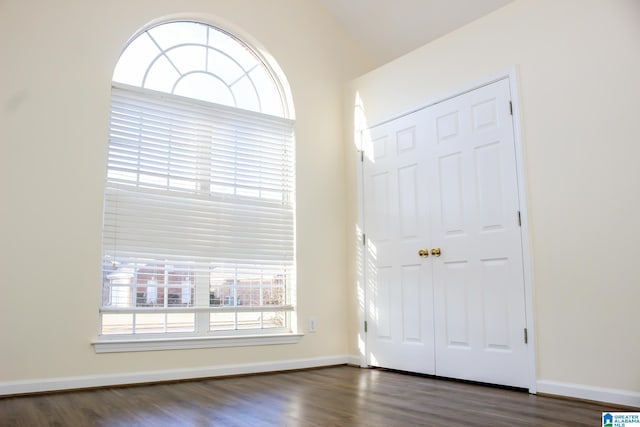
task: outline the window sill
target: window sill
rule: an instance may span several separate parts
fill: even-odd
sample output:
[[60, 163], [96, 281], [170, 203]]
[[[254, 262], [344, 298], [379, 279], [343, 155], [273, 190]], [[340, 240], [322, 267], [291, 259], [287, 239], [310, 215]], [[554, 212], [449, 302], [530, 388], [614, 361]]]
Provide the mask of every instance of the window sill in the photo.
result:
[[195, 349], [225, 347], [255, 346], [262, 345], [295, 344], [299, 342], [303, 335], [298, 333], [284, 333], [282, 334], [256, 335], [233, 336], [199, 337], [187, 337], [128, 339], [99, 339], [92, 342], [96, 353], [110, 353], [188, 349]]

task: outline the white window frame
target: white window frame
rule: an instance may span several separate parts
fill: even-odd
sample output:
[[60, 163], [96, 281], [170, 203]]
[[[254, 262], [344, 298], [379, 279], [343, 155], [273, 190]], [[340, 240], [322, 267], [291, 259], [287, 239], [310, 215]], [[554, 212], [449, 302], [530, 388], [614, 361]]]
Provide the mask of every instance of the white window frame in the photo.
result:
[[[292, 221], [291, 229], [293, 244], [290, 255], [293, 259], [290, 269], [290, 276], [286, 276], [284, 288], [287, 300], [276, 305], [265, 305], [262, 299], [263, 291], [261, 281], [259, 287], [259, 304], [239, 306], [234, 293], [232, 305], [215, 304], [210, 301], [211, 283], [211, 276], [203, 278], [200, 270], [180, 285], [170, 286], [175, 289], [181, 288], [181, 301], [187, 300], [186, 306], [172, 307], [167, 304], [169, 286], [166, 281], [160, 286], [156, 282], [151, 285], [151, 279], [143, 287], [136, 282], [121, 286], [130, 293], [130, 301], [128, 306], [109, 305], [105, 303], [104, 289], [101, 293], [100, 312], [100, 333], [97, 339], [92, 342], [96, 352], [150, 351], [155, 350], [279, 344], [290, 344], [298, 342], [302, 335], [296, 332], [295, 291], [295, 221]], [[215, 105], [201, 100], [188, 99], [170, 94], [160, 94], [153, 90], [131, 86], [114, 81], [114, 87], [112, 93], [112, 107], [121, 101], [122, 97], [144, 102], [144, 98], [160, 102], [164, 101], [189, 104], [198, 111], [211, 109], [215, 112], [223, 114], [253, 115], [256, 120], [288, 122], [293, 130], [293, 122], [284, 118], [279, 119], [259, 112], [251, 112], [236, 106]], [[265, 313], [280, 312], [286, 316], [286, 324], [285, 328], [250, 329], [236, 329], [220, 331], [210, 331], [210, 317], [211, 313], [235, 313], [234, 325], [238, 328], [238, 316], [257, 312]], [[106, 315], [132, 315], [132, 333], [112, 334], [103, 334], [102, 318]], [[157, 333], [135, 333], [135, 317], [143, 314], [150, 316], [164, 316], [165, 331]], [[182, 313], [193, 314], [193, 332], [167, 332], [167, 316]], [[107, 239], [106, 228], [103, 243], [103, 252], [112, 254], [103, 258], [103, 267], [106, 259], [114, 259], [113, 268], [116, 268], [113, 248], [106, 249], [107, 240], [118, 245], [117, 238], [113, 238], [114, 233]], [[139, 308], [137, 290], [140, 286], [147, 292], [143, 296], [149, 306]], [[108, 201], [107, 189], [105, 191], [105, 228], [107, 225], [108, 208], [113, 208], [114, 203]], [[278, 89], [281, 98], [282, 114], [286, 114], [288, 103], [283, 91]], [[154, 304], [159, 289], [164, 293], [164, 305]], [[272, 72], [275, 88], [284, 87]], [[107, 175], [107, 187], [119, 180]], [[207, 26], [207, 39], [210, 31], [219, 31], [224, 35], [231, 36], [213, 27]], [[269, 70], [266, 63], [254, 52], [262, 67]], [[291, 203], [295, 216], [295, 206], [293, 200], [285, 200]], [[206, 183], [206, 192], [215, 191]], [[121, 247], [126, 248], [128, 243], [125, 237]], [[112, 117], [112, 132], [109, 139], [113, 138], [114, 119]], [[263, 327], [264, 316], [260, 315], [260, 326]], [[134, 274], [138, 276], [139, 270], [134, 266]], [[294, 197], [294, 188], [287, 197]], [[295, 176], [290, 185], [295, 186]], [[238, 282], [234, 282], [236, 290], [239, 286]], [[294, 166], [292, 160], [291, 169], [293, 174]], [[203, 255], [195, 252], [196, 257]], [[125, 178], [124, 186], [128, 185]], [[189, 74], [184, 69], [183, 74]], [[201, 183], [194, 183], [199, 187]], [[291, 150], [294, 144], [292, 139]], [[108, 223], [113, 226], [113, 221]]]

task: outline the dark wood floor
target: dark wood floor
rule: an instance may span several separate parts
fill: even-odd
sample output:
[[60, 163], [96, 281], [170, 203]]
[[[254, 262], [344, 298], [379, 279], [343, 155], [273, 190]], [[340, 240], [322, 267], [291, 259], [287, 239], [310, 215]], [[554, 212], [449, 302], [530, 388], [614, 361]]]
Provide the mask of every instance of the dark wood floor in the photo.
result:
[[79, 391], [0, 399], [0, 426], [263, 426], [583, 426], [601, 426], [601, 411], [625, 410], [620, 407], [530, 395], [525, 392], [403, 374], [394, 372], [341, 366], [314, 370], [216, 379], [187, 382]]

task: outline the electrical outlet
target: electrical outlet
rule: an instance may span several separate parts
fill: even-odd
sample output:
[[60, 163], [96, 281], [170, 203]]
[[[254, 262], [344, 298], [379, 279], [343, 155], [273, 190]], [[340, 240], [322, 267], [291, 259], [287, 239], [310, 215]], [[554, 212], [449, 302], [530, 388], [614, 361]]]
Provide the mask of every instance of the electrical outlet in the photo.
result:
[[310, 317], [308, 321], [308, 332], [316, 332], [317, 328], [317, 322], [315, 317]]

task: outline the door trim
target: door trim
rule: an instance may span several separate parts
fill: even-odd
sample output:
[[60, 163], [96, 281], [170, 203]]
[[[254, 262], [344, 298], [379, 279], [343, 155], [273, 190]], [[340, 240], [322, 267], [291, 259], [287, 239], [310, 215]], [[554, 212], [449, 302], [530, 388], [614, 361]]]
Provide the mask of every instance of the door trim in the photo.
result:
[[[459, 96], [495, 82], [507, 79], [509, 86], [513, 111], [513, 119], [514, 142], [515, 146], [518, 196], [521, 224], [523, 274], [525, 298], [525, 312], [528, 337], [528, 361], [529, 392], [535, 394], [537, 390], [536, 373], [535, 330], [533, 296], [533, 254], [530, 233], [526, 186], [526, 174], [524, 156], [521, 108], [517, 67], [513, 66], [503, 71], [463, 86], [427, 100], [403, 112], [396, 114], [368, 127], [372, 128], [455, 97]], [[365, 309], [367, 302], [365, 269], [363, 265], [365, 254], [363, 245], [364, 215], [364, 194], [363, 163], [359, 152], [356, 157], [357, 185], [357, 244], [357, 294], [359, 310], [358, 315], [359, 322], [358, 337], [359, 359], [361, 368], [369, 366], [367, 343], [365, 328], [366, 314]], [[360, 130], [360, 142], [364, 137], [365, 130]]]

